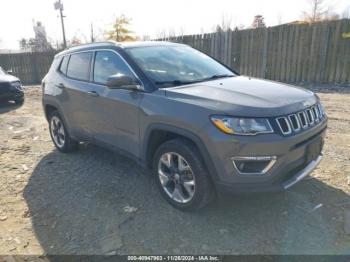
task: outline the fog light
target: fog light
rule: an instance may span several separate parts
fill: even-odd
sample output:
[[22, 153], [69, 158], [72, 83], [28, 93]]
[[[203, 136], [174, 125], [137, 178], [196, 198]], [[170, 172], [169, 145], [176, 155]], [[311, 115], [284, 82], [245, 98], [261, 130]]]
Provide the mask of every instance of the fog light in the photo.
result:
[[246, 175], [262, 175], [268, 172], [272, 167], [275, 163], [277, 158], [276, 156], [257, 156], [253, 157], [249, 156], [250, 157], [233, 157], [232, 160], [234, 166], [238, 173]]

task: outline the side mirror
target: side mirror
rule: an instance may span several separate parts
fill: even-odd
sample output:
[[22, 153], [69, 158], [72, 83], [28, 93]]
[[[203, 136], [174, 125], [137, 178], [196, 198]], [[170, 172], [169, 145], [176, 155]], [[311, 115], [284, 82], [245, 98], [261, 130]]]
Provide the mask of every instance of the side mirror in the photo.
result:
[[13, 75], [11, 74], [13, 74], [13, 70], [11, 69], [9, 70], [7, 70], [7, 74]]
[[137, 79], [136, 78], [120, 74], [116, 74], [109, 77], [107, 81], [107, 86], [112, 89], [139, 89], [140, 87], [140, 85]]

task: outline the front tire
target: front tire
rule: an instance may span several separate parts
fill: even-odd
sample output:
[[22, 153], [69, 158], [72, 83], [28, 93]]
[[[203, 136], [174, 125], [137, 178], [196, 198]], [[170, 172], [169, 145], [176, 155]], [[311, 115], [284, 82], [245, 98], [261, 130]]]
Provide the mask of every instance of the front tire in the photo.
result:
[[164, 198], [173, 206], [182, 211], [193, 211], [204, 207], [208, 205], [214, 197], [214, 191], [209, 176], [208, 172], [204, 164], [199, 151], [190, 141], [183, 139], [175, 139], [166, 142], [161, 145], [156, 152], [153, 161], [153, 173], [156, 179], [156, 182]]
[[65, 125], [59, 113], [55, 109], [49, 116], [49, 129], [51, 138], [56, 148], [60, 151], [64, 153], [65, 153], [71, 152], [77, 150], [79, 142], [71, 138]]

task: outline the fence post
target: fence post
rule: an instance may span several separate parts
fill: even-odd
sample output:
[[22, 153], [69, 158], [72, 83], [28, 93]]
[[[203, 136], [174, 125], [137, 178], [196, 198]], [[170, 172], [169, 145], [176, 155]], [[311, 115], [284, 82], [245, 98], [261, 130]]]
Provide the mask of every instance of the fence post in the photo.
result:
[[266, 28], [264, 28], [263, 35], [264, 39], [263, 44], [264, 44], [263, 49], [262, 69], [262, 77], [265, 78], [266, 78], [267, 74], [267, 55], [269, 40], [269, 36], [268, 29]]
[[326, 66], [327, 55], [328, 51], [329, 39], [330, 30], [330, 26], [329, 24], [325, 24], [323, 25], [327, 28], [326, 29], [325, 37], [323, 37], [321, 38], [325, 40], [322, 42], [322, 46], [320, 60], [320, 69], [318, 73], [320, 75], [316, 76], [316, 80], [322, 82], [322, 83], [325, 82], [326, 76], [325, 72]]
[[33, 55], [34, 65], [37, 65], [35, 66], [34, 67], [33, 75], [33, 82], [36, 83], [40, 83], [39, 77], [38, 68], [40, 65], [38, 65], [38, 53], [33, 53]]

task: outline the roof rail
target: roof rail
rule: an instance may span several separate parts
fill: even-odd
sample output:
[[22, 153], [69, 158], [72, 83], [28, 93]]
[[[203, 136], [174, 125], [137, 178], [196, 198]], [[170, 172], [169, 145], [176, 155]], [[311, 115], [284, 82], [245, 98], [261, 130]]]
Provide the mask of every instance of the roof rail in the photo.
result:
[[94, 45], [111, 44], [117, 44], [117, 45], [121, 43], [111, 40], [107, 40], [109, 41], [92, 42], [92, 43], [81, 44], [73, 46], [70, 47], [65, 50], [70, 50], [83, 47], [88, 47]]

